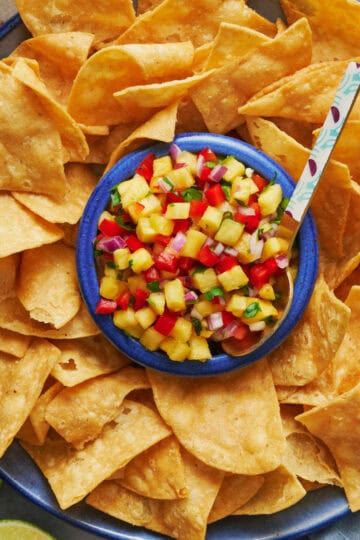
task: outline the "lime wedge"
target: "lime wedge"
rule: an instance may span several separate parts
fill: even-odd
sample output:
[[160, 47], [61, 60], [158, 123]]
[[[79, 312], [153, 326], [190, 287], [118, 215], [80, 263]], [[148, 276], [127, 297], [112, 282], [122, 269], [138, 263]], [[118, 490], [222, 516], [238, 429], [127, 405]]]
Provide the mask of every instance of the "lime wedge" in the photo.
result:
[[17, 520], [0, 520], [0, 536], [1, 540], [56, 540], [55, 537], [40, 529], [36, 526], [32, 524], [25, 521]]

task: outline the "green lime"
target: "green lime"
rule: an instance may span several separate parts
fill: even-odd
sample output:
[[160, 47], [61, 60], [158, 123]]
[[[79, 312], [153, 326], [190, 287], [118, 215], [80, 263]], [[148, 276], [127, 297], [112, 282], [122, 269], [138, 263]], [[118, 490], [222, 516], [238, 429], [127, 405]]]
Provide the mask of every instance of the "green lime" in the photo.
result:
[[36, 526], [32, 524], [25, 521], [17, 520], [10, 520], [0, 520], [0, 536], [1, 540], [55, 540], [55, 537], [40, 529]]

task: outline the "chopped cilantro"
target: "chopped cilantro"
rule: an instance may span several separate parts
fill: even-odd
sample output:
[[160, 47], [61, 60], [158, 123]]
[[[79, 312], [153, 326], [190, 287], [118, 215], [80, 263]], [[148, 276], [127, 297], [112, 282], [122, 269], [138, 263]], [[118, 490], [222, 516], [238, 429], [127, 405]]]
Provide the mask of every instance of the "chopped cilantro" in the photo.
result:
[[115, 263], [111, 261], [107, 261], [109, 262], [106, 262], [106, 266], [109, 268], [114, 269], [118, 268], [117, 267]]
[[146, 301], [148, 304], [154, 307], [156, 307], [156, 305], [154, 301], [149, 298], [147, 298]]
[[111, 202], [114, 207], [120, 206], [121, 204], [121, 198], [116, 185], [111, 190], [110, 194], [111, 198]]
[[231, 187], [225, 183], [221, 183], [221, 187], [226, 199], [229, 200], [231, 196]]
[[133, 264], [133, 259], [130, 259], [128, 263], [130, 268], [132, 268]]
[[215, 167], [217, 164], [215, 162], [211, 161], [207, 161], [206, 163], [205, 161], [205, 166], [211, 169], [215, 168]]
[[200, 265], [193, 271], [191, 275], [193, 276], [197, 273], [204, 273], [208, 268], [208, 267]]
[[261, 308], [259, 302], [252, 302], [252, 303], [248, 305], [248, 307], [244, 310], [243, 315], [246, 319], [255, 317], [261, 310]]
[[200, 320], [192, 316], [191, 321], [194, 327], [196, 335], [198, 335], [199, 336], [202, 330], [202, 326]]
[[190, 202], [192, 200], [199, 200], [199, 202], [202, 198], [202, 194], [201, 191], [196, 188], [192, 187], [185, 189], [183, 192], [182, 190], [182, 195], [184, 199], [186, 202]]
[[219, 287], [213, 287], [204, 293], [204, 297], [208, 300], [210, 301], [216, 297], [218, 296], [223, 297], [224, 297], [224, 291]]
[[150, 291], [154, 292], [158, 292], [162, 289], [160, 289], [160, 285], [159, 281], [155, 280], [147, 283], [147, 287]]
[[274, 320], [274, 317], [271, 315], [267, 317], [264, 320], [264, 322], [267, 324], [265, 325], [269, 325], [273, 324]]
[[102, 255], [103, 253], [103, 251], [99, 250], [98, 251], [95, 247], [93, 251], [94, 257], [98, 257]]
[[116, 223], [126, 230], [135, 230], [135, 226], [131, 223], [129, 222], [125, 222], [123, 217], [121, 216], [116, 216], [115, 219]]

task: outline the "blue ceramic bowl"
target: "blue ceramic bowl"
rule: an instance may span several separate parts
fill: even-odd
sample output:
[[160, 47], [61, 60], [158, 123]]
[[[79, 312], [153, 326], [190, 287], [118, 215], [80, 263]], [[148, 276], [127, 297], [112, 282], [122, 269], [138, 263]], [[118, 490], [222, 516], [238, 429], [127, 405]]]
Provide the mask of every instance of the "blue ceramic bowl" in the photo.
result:
[[[224, 353], [215, 355], [206, 362], [193, 361], [177, 362], [172, 361], [162, 352], [151, 352], [143, 347], [138, 340], [128, 336], [113, 324], [111, 315], [99, 315], [94, 312], [99, 299], [99, 286], [93, 254], [93, 240], [97, 233], [98, 218], [109, 203], [110, 191], [114, 185], [133, 176], [138, 165], [149, 152], [154, 152], [158, 156], [168, 154], [170, 145], [161, 143], [134, 151], [123, 158], [102, 178], [87, 203], [79, 228], [77, 251], [77, 271], [82, 295], [92, 317], [103, 334], [120, 350], [137, 363], [150, 368], [178, 375], [203, 376], [218, 374], [230, 371], [249, 364], [270, 353], [285, 339], [300, 319], [307, 305], [312, 293], [318, 269], [318, 257], [317, 234], [312, 215], [308, 213], [299, 231], [299, 248], [300, 252], [298, 273], [294, 289], [294, 299], [287, 316], [274, 333], [255, 350], [240, 357], [234, 357]], [[285, 196], [290, 197], [294, 187], [294, 182], [286, 172], [271, 158], [255, 148], [237, 139], [221, 135], [202, 133], [191, 133], [178, 136], [174, 141], [181, 149], [196, 152], [207, 146], [211, 147], [215, 153], [225, 155], [231, 154], [268, 179], [272, 179], [276, 172], [276, 181], [281, 184]]]

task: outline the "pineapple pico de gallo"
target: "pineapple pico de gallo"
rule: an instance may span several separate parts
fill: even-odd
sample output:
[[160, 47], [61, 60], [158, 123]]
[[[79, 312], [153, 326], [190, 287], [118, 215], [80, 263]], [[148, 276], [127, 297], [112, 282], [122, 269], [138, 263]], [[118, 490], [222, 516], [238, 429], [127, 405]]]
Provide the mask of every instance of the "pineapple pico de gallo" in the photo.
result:
[[169, 154], [159, 158], [150, 152], [138, 167], [133, 177], [112, 187], [109, 208], [101, 214], [98, 224], [98, 233], [94, 241], [94, 253], [100, 269], [100, 299], [96, 308], [97, 314], [112, 314], [114, 325], [131, 336], [139, 339], [142, 345], [150, 351], [163, 350], [172, 361], [196, 360], [206, 361], [224, 340], [235, 339], [239, 350], [246, 350], [258, 342], [279, 317], [277, 282], [289, 264], [286, 240], [274, 236], [288, 200], [283, 195], [281, 186], [273, 179], [269, 181], [231, 155], [218, 156], [208, 147], [197, 153], [182, 150], [173, 142]]

